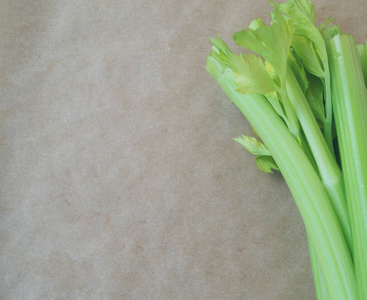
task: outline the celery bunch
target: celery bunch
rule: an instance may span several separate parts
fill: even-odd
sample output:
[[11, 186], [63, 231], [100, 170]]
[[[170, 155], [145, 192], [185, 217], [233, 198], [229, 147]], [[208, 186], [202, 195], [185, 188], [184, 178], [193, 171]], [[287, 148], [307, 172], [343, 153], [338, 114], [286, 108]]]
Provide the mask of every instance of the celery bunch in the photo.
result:
[[282, 4], [272, 4], [271, 23], [268, 27], [259, 18], [252, 21], [247, 30], [239, 31], [232, 36], [236, 44], [256, 54], [234, 54], [220, 37], [210, 40], [213, 46], [212, 51], [207, 58], [207, 70], [246, 117], [262, 141], [244, 136], [234, 139], [256, 156], [255, 161], [261, 170], [268, 172], [275, 170], [281, 172], [293, 195], [305, 225], [308, 239], [317, 299], [367, 299], [367, 93], [366, 89], [367, 75], [367, 44], [357, 46], [352, 36], [341, 32], [338, 26], [329, 26], [330, 18], [318, 28], [315, 24], [315, 8], [310, 0], [290, 0]]

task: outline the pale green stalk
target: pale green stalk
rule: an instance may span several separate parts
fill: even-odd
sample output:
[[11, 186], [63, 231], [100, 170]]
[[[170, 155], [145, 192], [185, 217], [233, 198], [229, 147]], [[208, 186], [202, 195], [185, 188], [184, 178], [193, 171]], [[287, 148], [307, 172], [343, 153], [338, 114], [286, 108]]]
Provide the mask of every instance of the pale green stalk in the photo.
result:
[[310, 259], [311, 263], [314, 282], [316, 298], [318, 300], [328, 300], [330, 299], [328, 295], [327, 289], [325, 283], [316, 255], [315, 251], [308, 237], [307, 239], [308, 241]]
[[352, 239], [349, 216], [345, 199], [342, 173], [328, 146], [314, 116], [300, 87], [291, 69], [288, 68], [286, 80], [286, 89], [288, 96], [297, 115], [310, 147], [312, 153], [318, 167], [318, 168], [322, 182], [328, 194], [340, 223], [344, 234], [348, 244], [349, 249], [352, 250]]
[[362, 71], [364, 78], [365, 84], [367, 87], [367, 42], [365, 43], [357, 46], [357, 48], [360, 58]]
[[353, 240], [353, 256], [354, 260], [359, 299], [367, 299], [367, 95], [359, 58], [354, 39], [352, 36], [345, 34], [339, 34], [326, 41], [330, 65], [332, 84], [332, 98], [334, 110], [334, 115], [337, 133], [348, 207], [350, 215]]
[[323, 123], [324, 123], [324, 133], [325, 139], [333, 158], [335, 159], [334, 147], [333, 143], [332, 124], [332, 109], [331, 90], [329, 70], [329, 66], [326, 62], [326, 66], [325, 74], [327, 74], [324, 79], [325, 91], [325, 119]]
[[274, 110], [265, 97], [257, 94], [247, 95], [236, 93], [237, 88], [229, 70], [212, 56], [208, 56], [207, 63], [207, 70], [218, 82], [225, 92], [246, 117], [267, 147], [278, 165], [293, 195], [302, 217], [311, 242], [315, 250], [316, 256], [331, 299], [340, 300], [356, 299], [354, 269], [350, 253], [345, 239], [337, 218], [324, 187], [316, 172], [301, 148], [280, 117]]

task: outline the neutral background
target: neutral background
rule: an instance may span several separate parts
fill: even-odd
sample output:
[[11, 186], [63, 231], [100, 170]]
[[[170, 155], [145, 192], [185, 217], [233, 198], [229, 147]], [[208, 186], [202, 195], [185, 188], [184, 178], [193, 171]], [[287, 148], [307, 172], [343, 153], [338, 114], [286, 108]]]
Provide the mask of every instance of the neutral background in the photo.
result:
[[[257, 16], [268, 22], [271, 9], [267, 1], [211, 1], [207, 0], [135, 1], [114, 0], [100, 1], [28, 1], [2, 0], [0, 7], [1, 83], [0, 122], [0, 222], [1, 228], [0, 299], [315, 299], [304, 226], [281, 175], [260, 173], [251, 155], [231, 139], [243, 134], [253, 134], [249, 124], [230, 102], [205, 69], [205, 58], [211, 49], [208, 39], [218, 32], [232, 46], [231, 35], [246, 26]], [[343, 1], [317, 0], [317, 23], [321, 24], [331, 14], [344, 31], [354, 34], [359, 43], [367, 40], [366, 16], [367, 4], [364, 0]]]

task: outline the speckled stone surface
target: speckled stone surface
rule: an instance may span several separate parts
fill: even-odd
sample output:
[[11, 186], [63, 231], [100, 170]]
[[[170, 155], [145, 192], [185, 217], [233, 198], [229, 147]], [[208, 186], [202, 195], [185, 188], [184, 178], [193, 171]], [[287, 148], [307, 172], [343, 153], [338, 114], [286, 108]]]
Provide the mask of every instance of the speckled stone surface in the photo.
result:
[[[267, 299], [314, 299], [314, 289], [303, 222], [281, 175], [260, 173], [250, 155], [231, 139], [252, 132], [249, 124], [230, 102], [205, 70], [205, 58], [211, 49], [208, 40], [218, 32], [232, 47], [231, 36], [257, 16], [269, 21], [270, 6], [267, 1], [125, 1], [121, 0], [93, 1], [9, 1], [0, 3], [0, 94], [0, 250], [0, 299]], [[367, 40], [365, 21], [367, 2], [322, 0], [316, 3], [318, 25], [331, 14], [346, 32], [354, 33], [359, 43]]]

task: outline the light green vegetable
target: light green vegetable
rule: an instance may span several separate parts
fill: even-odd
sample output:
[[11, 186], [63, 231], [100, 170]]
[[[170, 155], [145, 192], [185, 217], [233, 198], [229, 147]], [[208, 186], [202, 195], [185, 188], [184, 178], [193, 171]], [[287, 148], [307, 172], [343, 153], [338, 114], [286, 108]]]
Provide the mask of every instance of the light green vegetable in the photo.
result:
[[345, 34], [339, 34], [328, 40], [327, 42], [332, 78], [334, 83], [332, 93], [332, 97], [335, 114], [334, 113], [344, 179], [348, 206], [350, 215], [353, 240], [353, 255], [359, 294], [361, 299], [367, 299], [367, 92], [364, 83], [360, 60], [354, 40], [352, 36]]
[[[294, 197], [306, 227], [317, 299], [367, 299], [367, 92], [364, 80], [367, 75], [367, 44], [356, 47], [351, 35], [342, 34], [338, 26], [328, 26], [330, 18], [320, 27], [315, 26], [315, 6], [308, 0], [290, 0], [282, 4], [273, 4], [272, 21], [268, 27], [258, 18], [252, 21], [248, 29], [237, 32], [233, 37], [236, 44], [255, 53], [238, 55], [232, 52], [220, 37], [210, 40], [213, 45], [212, 51], [207, 58], [207, 70], [218, 82], [226, 94], [248, 119], [263, 143], [252, 137], [244, 136], [234, 139], [256, 156], [255, 161], [259, 168], [265, 172], [280, 171], [285, 179]], [[336, 124], [336, 137], [332, 122], [334, 116]]]
[[367, 87], [367, 42], [361, 45], [357, 45], [357, 49], [360, 57], [362, 71], [363, 73], [365, 84]]

